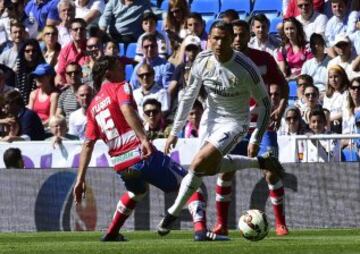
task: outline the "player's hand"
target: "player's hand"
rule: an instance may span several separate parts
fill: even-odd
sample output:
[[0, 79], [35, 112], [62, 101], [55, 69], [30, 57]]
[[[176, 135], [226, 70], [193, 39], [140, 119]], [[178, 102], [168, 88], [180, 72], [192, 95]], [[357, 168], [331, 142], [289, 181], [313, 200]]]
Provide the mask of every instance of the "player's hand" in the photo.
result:
[[85, 181], [77, 180], [77, 181], [74, 187], [73, 191], [73, 195], [75, 199], [75, 204], [77, 205], [81, 204], [82, 201], [85, 197], [86, 186]]
[[248, 146], [247, 153], [248, 151], [248, 156], [250, 157], [254, 157], [258, 154], [259, 146], [258, 144], [249, 143]]
[[275, 110], [271, 113], [270, 118], [271, 120], [270, 127], [274, 128], [276, 130], [280, 127], [281, 121], [281, 112], [279, 108]]
[[147, 159], [155, 152], [155, 149], [151, 142], [147, 139], [145, 139], [141, 142], [141, 146], [142, 158], [146, 160]]
[[177, 136], [169, 135], [169, 137], [167, 138], [165, 146], [164, 151], [165, 154], [169, 154], [171, 151], [176, 145], [178, 139]]

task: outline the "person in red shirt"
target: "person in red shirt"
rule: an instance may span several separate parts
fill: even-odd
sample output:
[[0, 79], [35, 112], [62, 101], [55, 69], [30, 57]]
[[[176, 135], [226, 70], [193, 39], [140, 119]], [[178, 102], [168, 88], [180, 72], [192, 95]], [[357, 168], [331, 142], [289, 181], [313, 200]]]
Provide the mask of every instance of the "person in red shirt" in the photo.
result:
[[[288, 85], [284, 77], [279, 69], [273, 57], [267, 52], [254, 49], [247, 47], [250, 40], [250, 28], [248, 23], [242, 20], [236, 20], [232, 22], [235, 37], [233, 43], [233, 49], [242, 53], [249, 57], [258, 67], [265, 84], [268, 88], [268, 92], [272, 102], [271, 119], [269, 127], [263, 137], [259, 146], [248, 143], [257, 120], [256, 108], [256, 104], [253, 98], [250, 102], [251, 121], [249, 131], [247, 135], [235, 148], [230, 154], [234, 154], [247, 155], [253, 157], [270, 151], [277, 157], [278, 151], [277, 137], [276, 130], [280, 124], [281, 118], [287, 105], [288, 95]], [[217, 234], [228, 235], [227, 225], [228, 221], [228, 213], [231, 200], [232, 186], [234, 172], [219, 175], [216, 185], [216, 202], [217, 220], [212, 232]], [[266, 181], [270, 190], [269, 194], [273, 207], [276, 223], [276, 235], [285, 235], [289, 233], [285, 223], [284, 200], [284, 189], [282, 181], [279, 176], [268, 170], [264, 171]]]
[[[85, 134], [85, 139], [80, 156], [78, 175], [74, 189], [75, 203], [80, 205], [85, 191], [85, 176], [96, 140], [101, 139], [107, 144], [114, 169], [124, 182], [127, 190], [121, 197], [111, 223], [108, 228], [107, 233], [102, 237], [102, 241], [123, 241], [124, 237], [119, 232], [121, 227], [129, 216], [136, 205], [146, 194], [148, 189], [148, 184], [152, 184], [165, 192], [177, 191], [180, 181], [186, 174], [186, 170], [168, 156], [161, 152], [156, 150], [147, 137], [136, 109], [136, 104], [133, 97], [131, 87], [124, 79], [124, 68], [119, 58], [112, 56], [103, 56], [95, 62], [92, 70], [93, 74], [94, 86], [98, 92], [92, 101], [87, 111], [88, 121]], [[218, 240], [228, 240], [227, 236], [219, 236], [206, 230], [205, 199], [200, 190], [193, 194], [188, 203], [189, 211], [193, 217], [195, 234], [193, 238], [197, 241]]]

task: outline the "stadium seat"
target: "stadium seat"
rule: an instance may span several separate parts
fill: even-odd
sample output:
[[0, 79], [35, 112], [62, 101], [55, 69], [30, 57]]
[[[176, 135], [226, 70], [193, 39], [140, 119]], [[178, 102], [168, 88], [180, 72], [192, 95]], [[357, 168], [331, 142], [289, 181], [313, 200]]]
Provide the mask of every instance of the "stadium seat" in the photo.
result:
[[124, 56], [125, 54], [125, 47], [124, 43], [120, 43], [118, 44], [119, 50], [119, 56]]
[[205, 21], [206, 22], [211, 19], [215, 18], [215, 17], [218, 13], [220, 9], [220, 5], [219, 0], [193, 0], [192, 4], [191, 5], [191, 11], [201, 13], [203, 18]]
[[255, 0], [254, 7], [253, 5], [252, 15], [254, 15], [258, 13], [262, 13], [264, 14], [271, 20], [274, 18], [279, 16], [282, 12], [282, 0]]
[[282, 17], [276, 17], [270, 20], [270, 22], [269, 33], [273, 34], [277, 34], [278, 33], [277, 26], [280, 22], [281, 24], [283, 20]]
[[158, 20], [157, 22], [157, 26], [156, 30], [159, 32], [162, 32], [163, 30], [163, 24], [164, 24], [163, 20]]
[[210, 32], [210, 28], [212, 24], [217, 20], [215, 19], [208, 19], [210, 20], [206, 21], [206, 25], [205, 30], [208, 34]]
[[125, 67], [125, 78], [128, 82], [129, 81], [132, 75], [134, 69], [133, 65], [129, 64], [128, 63]]
[[355, 161], [360, 161], [360, 159], [359, 155], [355, 150], [351, 150], [347, 148], [348, 149], [343, 149], [342, 152], [342, 161], [348, 161], [346, 162]]
[[168, 10], [169, 2], [168, 0], [163, 0], [160, 6], [160, 9], [164, 11], [167, 11]]
[[289, 105], [293, 105], [297, 98], [297, 85], [296, 81], [290, 81], [288, 82], [289, 90], [288, 103]]
[[221, 13], [229, 9], [233, 9], [239, 13], [240, 19], [244, 19], [251, 14], [251, 1], [249, 0], [240, 0], [242, 1], [234, 0], [221, 0], [220, 5], [220, 13]]
[[130, 43], [127, 45], [126, 52], [126, 56], [130, 58], [134, 58], [136, 54], [136, 48], [137, 44], [135, 43]]

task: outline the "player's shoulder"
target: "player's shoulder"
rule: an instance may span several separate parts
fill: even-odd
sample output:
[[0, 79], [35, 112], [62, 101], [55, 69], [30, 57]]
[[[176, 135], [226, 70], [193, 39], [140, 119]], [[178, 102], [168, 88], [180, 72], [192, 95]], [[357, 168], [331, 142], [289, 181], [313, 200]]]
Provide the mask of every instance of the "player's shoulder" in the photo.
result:
[[201, 52], [197, 55], [196, 60], [197, 62], [201, 62], [205, 60], [205, 61], [210, 58], [213, 54], [214, 53], [210, 50], [205, 50]]

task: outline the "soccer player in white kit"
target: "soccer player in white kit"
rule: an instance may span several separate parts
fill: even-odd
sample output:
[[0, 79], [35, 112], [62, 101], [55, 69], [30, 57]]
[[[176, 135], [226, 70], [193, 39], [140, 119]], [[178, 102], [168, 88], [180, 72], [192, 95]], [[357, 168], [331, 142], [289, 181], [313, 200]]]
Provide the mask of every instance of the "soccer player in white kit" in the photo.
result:
[[178, 195], [174, 203], [168, 210], [158, 226], [158, 233], [163, 236], [169, 233], [172, 225], [189, 198], [200, 186], [202, 182], [202, 176], [235, 171], [246, 168], [268, 168], [277, 172], [283, 168], [277, 159], [269, 155], [250, 158], [239, 155], [227, 155], [244, 136], [248, 130], [249, 120], [249, 103], [250, 97], [254, 98], [259, 106], [259, 114], [256, 128], [250, 142], [257, 146], [260, 142], [269, 122], [271, 105], [264, 83], [254, 64], [242, 53], [233, 51], [232, 46], [234, 35], [232, 26], [221, 21], [217, 21], [212, 26], [210, 31], [209, 40], [211, 51], [205, 51], [199, 54], [193, 65], [189, 79], [189, 85], [179, 105], [172, 130], [164, 148], [167, 154], [177, 142], [177, 135], [183, 127], [194, 102], [203, 84], [208, 94], [207, 101], [207, 108], [203, 114], [200, 126], [200, 137], [201, 147], [191, 163], [188, 174], [183, 178]]

